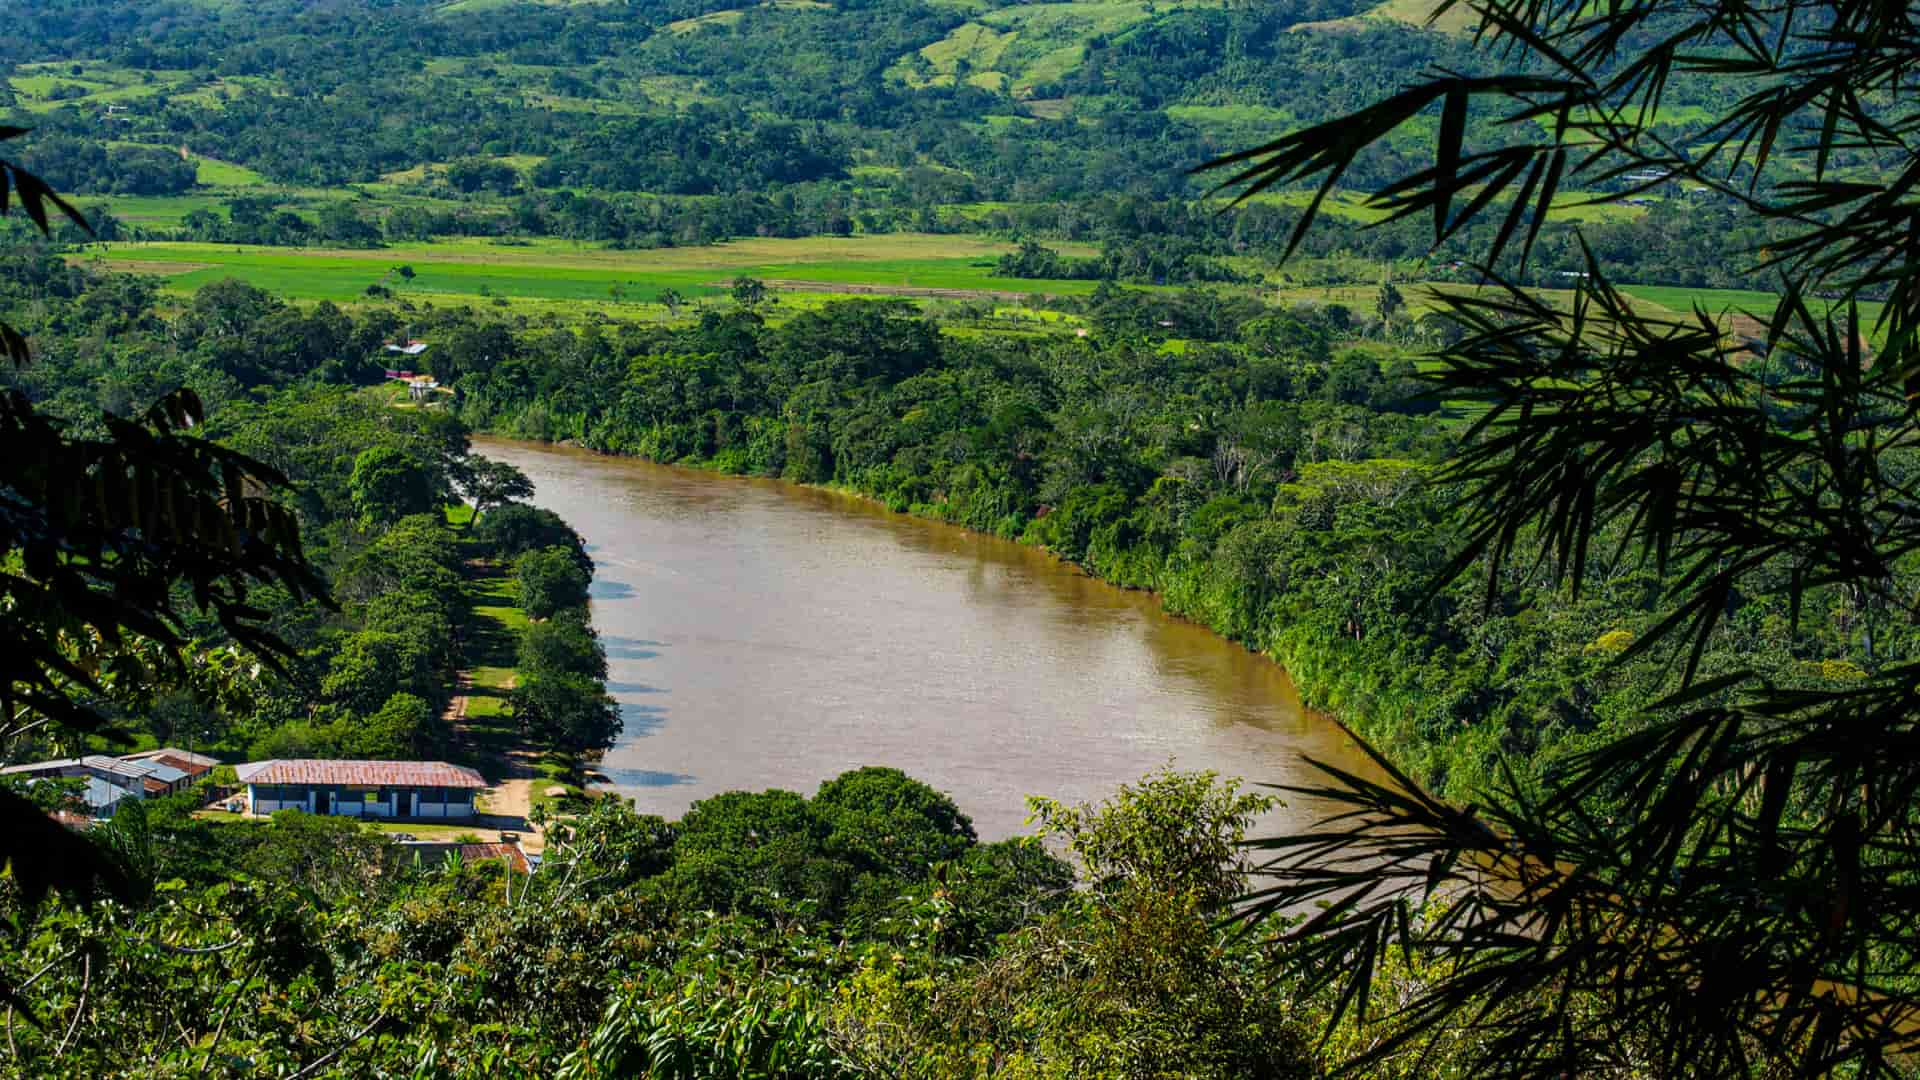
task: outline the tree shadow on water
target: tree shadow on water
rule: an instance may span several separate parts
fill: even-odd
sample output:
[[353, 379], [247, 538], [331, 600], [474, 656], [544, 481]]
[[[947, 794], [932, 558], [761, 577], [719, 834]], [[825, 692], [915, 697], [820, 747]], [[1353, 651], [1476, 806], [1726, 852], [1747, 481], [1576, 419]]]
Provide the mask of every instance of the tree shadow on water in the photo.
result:
[[664, 643], [648, 639], [631, 638], [616, 636], [602, 636], [601, 642], [608, 659], [640, 660], [653, 658], [659, 655], [659, 649], [664, 647]]
[[697, 778], [691, 775], [657, 770], [619, 768], [602, 768], [596, 771], [604, 778], [604, 782], [619, 787], [662, 787], [677, 786], [695, 782]]
[[618, 706], [623, 725], [623, 734], [630, 737], [644, 737], [652, 734], [665, 724], [666, 707], [624, 702]]
[[621, 582], [597, 580], [590, 585], [588, 592], [590, 599], [598, 601], [608, 601], [629, 599], [634, 596], [634, 589], [629, 585]]

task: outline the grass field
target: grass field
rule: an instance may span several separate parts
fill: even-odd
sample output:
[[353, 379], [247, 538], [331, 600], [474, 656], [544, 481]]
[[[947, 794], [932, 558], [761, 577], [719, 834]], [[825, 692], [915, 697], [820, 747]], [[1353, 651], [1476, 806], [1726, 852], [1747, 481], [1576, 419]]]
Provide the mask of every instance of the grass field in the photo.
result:
[[1479, 20], [1466, 4], [1458, 4], [1436, 20], [1429, 22], [1439, 5], [1438, 0], [1386, 0], [1362, 14], [1341, 19], [1299, 24], [1293, 27], [1294, 31], [1315, 30], [1337, 30], [1363, 27], [1367, 21], [1386, 21], [1458, 35], [1470, 34]]
[[[436, 300], [652, 301], [668, 288], [688, 297], [720, 295], [734, 276], [744, 275], [778, 283], [797, 293], [869, 290], [952, 290], [957, 292], [1081, 294], [1097, 287], [1089, 281], [1032, 281], [992, 277], [992, 264], [1011, 244], [969, 237], [895, 234], [851, 238], [755, 239], [703, 247], [621, 251], [550, 240], [509, 246], [478, 240], [451, 241], [367, 251], [255, 247], [189, 242], [160, 242], [99, 245], [74, 258], [110, 269], [161, 274], [166, 290], [180, 295], [230, 276], [291, 299], [349, 301], [364, 299], [368, 285], [382, 284], [404, 298]], [[394, 271], [401, 265], [411, 266], [416, 275], [408, 282]]]
[[1082, 2], [1013, 4], [982, 12], [941, 39], [903, 57], [886, 70], [887, 76], [915, 87], [952, 84], [964, 77], [966, 82], [995, 91], [1023, 95], [1074, 70], [1082, 61], [1088, 40], [1116, 35], [1158, 14], [1184, 7], [1218, 7], [1212, 0], [1086, 0]]
[[[1763, 321], [1771, 317], [1777, 308], [1780, 298], [1775, 294], [1756, 291], [1658, 286], [1621, 285], [1621, 291], [1638, 299], [1651, 302], [1678, 313], [1688, 313], [1697, 305], [1716, 317], [1733, 314], [1748, 315]], [[1865, 328], [1871, 331], [1884, 309], [1884, 304], [1877, 302], [1862, 302], [1859, 306], [1860, 316]], [[1835, 305], [1829, 301], [1814, 299], [1808, 305], [1816, 315], [1822, 315]]]

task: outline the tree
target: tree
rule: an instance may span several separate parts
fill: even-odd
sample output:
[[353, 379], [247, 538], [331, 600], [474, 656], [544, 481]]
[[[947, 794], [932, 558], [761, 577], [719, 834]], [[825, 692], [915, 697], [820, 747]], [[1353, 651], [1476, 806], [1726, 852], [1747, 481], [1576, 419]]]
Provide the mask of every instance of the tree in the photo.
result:
[[466, 526], [470, 531], [486, 510], [519, 499], [530, 498], [534, 493], [534, 486], [525, 473], [512, 464], [485, 458], [471, 457], [461, 462], [454, 475], [454, 480], [464, 495], [473, 502], [473, 513]]
[[[1920, 226], [1906, 195], [1920, 171], [1909, 82], [1920, 53], [1907, 8], [1846, 0], [1773, 8], [1670, 0], [1598, 8], [1520, 0], [1445, 0], [1434, 16], [1465, 6], [1511, 74], [1436, 74], [1364, 110], [1220, 160], [1245, 195], [1274, 184], [1309, 179], [1328, 192], [1372, 144], [1437, 107], [1433, 156], [1374, 197], [1390, 221], [1426, 214], [1437, 245], [1498, 210], [1480, 265], [1490, 290], [1436, 298], [1461, 333], [1437, 355], [1436, 393], [1487, 407], [1439, 482], [1457, 486], [1467, 539], [1440, 581], [1482, 570], [1490, 605], [1515, 560], [1528, 560], [1577, 598], [1590, 573], [1639, 561], [1661, 574], [1663, 613], [1618, 659], [1665, 658], [1674, 666], [1673, 692], [1626, 730], [1532, 778], [1520, 772], [1464, 809], [1432, 798], [1380, 757], [1393, 782], [1380, 785], [1332, 770], [1315, 794], [1352, 813], [1317, 831], [1263, 840], [1271, 881], [1249, 914], [1335, 901], [1296, 934], [1290, 962], [1312, 983], [1341, 985], [1337, 1013], [1372, 1013], [1368, 991], [1389, 948], [1431, 961], [1433, 981], [1392, 1013], [1392, 1032], [1362, 1058], [1374, 1061], [1463, 1026], [1480, 1034], [1474, 1065], [1483, 1075], [1892, 1073], [1920, 1039], [1914, 928], [1920, 925], [1920, 755], [1920, 662], [1878, 650], [1847, 685], [1783, 686], [1742, 669], [1702, 673], [1699, 662], [1736, 595], [1771, 594], [1796, 622], [1803, 604], [1843, 594], [1871, 627], [1910, 609], [1920, 520], [1906, 511], [1911, 452], [1920, 428]], [[1589, 249], [1571, 305], [1552, 305], [1517, 287], [1553, 201], [1573, 185], [1611, 202], [1678, 181], [1728, 201], [1779, 235], [1752, 258], [1782, 285], [1757, 351], [1730, 339], [1707, 311], [1676, 319], [1636, 310]], [[1669, 89], [1701, 76], [1725, 80], [1704, 139], [1670, 140], [1655, 125]], [[1468, 144], [1468, 119], [1503, 120], [1512, 138]], [[1870, 352], [1858, 301], [1885, 297]], [[1290, 253], [1315, 218], [1310, 207], [1289, 238]]]
[[1059, 908], [1009, 934], [991, 956], [973, 965], [948, 964], [919, 969], [896, 963], [870, 963], [842, 989], [837, 1015], [847, 1052], [866, 1074], [930, 1078], [974, 1074], [980, 1061], [992, 1061], [1003, 1075], [1046, 1077], [1176, 1076], [1210, 1078], [1315, 1076], [1302, 1027], [1291, 1004], [1275, 994], [1248, 941], [1220, 933], [1219, 912], [1243, 888], [1248, 862], [1237, 848], [1253, 818], [1272, 800], [1242, 793], [1211, 775], [1163, 772], [1124, 788], [1103, 804], [1072, 807], [1047, 800], [1030, 800], [1043, 836], [1079, 856], [1085, 890], [1071, 891]]
[[361, 451], [355, 459], [349, 483], [350, 498], [363, 523], [369, 525], [390, 524], [410, 515], [426, 513], [439, 508], [442, 493], [437, 492], [434, 474], [410, 453], [391, 446], [375, 446]]
[[331, 660], [328, 672], [321, 682], [321, 690], [329, 699], [357, 713], [371, 714], [399, 691], [424, 691], [432, 682], [432, 674], [427, 664], [427, 657], [400, 634], [363, 629], [349, 637]]
[[573, 753], [599, 753], [611, 748], [623, 727], [618, 708], [598, 681], [586, 676], [555, 672], [524, 674], [510, 693], [511, 714], [525, 733]]
[[[43, 415], [17, 390], [0, 397], [0, 485], [10, 493], [0, 508], [0, 654], [0, 746], [45, 723], [79, 734], [108, 731], [106, 720], [80, 699], [98, 697], [122, 666], [115, 658], [141, 651], [178, 676], [191, 635], [188, 602], [238, 643], [280, 668], [291, 650], [263, 625], [263, 613], [247, 601], [252, 585], [273, 582], [297, 599], [325, 597], [324, 585], [304, 556], [295, 515], [276, 501], [285, 477], [261, 462], [196, 436], [204, 412], [197, 396], [183, 388], [164, 397], [137, 421], [104, 414], [99, 438], [78, 437]], [[126, 876], [99, 857], [97, 850], [11, 791], [0, 790], [0, 857], [28, 905], [57, 888], [86, 896], [102, 881], [125, 892]], [[50, 205], [83, 227], [86, 223], [36, 176], [0, 159], [0, 191], [10, 186], [20, 208], [44, 234]], [[15, 329], [0, 323], [0, 354], [19, 367], [30, 360], [28, 344]], [[20, 135], [18, 129], [0, 129], [0, 140]]]
[[901, 877], [917, 877], [933, 864], [957, 858], [976, 843], [977, 836], [968, 817], [946, 795], [896, 769], [870, 766], [840, 775], [822, 785], [811, 806], [831, 826], [826, 848], [874, 870]]
[[603, 679], [607, 676], [607, 658], [604, 650], [580, 608], [561, 612], [543, 622], [530, 623], [521, 635], [517, 656], [518, 667], [524, 672], [554, 672]]
[[522, 504], [508, 504], [495, 511], [478, 528], [479, 540], [490, 547], [495, 558], [512, 559], [526, 552], [553, 547], [564, 549], [571, 560], [585, 572], [591, 573], [593, 564], [582, 539], [554, 511]]
[[1390, 282], [1383, 282], [1379, 290], [1376, 302], [1376, 309], [1381, 319], [1383, 327], [1390, 327], [1394, 317], [1406, 307], [1405, 300], [1399, 289]]
[[436, 712], [430, 702], [415, 694], [400, 692], [392, 695], [378, 710], [354, 723], [350, 730], [347, 749], [354, 757], [379, 760], [414, 759], [431, 756], [439, 750], [448, 732], [441, 731]]
[[591, 579], [565, 548], [550, 547], [522, 554], [515, 562], [515, 578], [520, 604], [529, 618], [536, 620], [548, 619], [563, 610], [585, 606]]
[[767, 288], [763, 282], [748, 276], [740, 275], [733, 279], [731, 286], [731, 295], [734, 301], [743, 308], [751, 310], [765, 301], [767, 294]]

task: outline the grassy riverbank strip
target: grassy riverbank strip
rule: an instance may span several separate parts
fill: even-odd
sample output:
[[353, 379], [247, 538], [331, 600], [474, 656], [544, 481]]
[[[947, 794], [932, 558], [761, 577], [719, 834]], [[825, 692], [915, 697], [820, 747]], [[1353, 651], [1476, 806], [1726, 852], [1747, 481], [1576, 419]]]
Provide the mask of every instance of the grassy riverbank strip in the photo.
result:
[[[585, 799], [585, 764], [579, 755], [548, 744], [527, 734], [513, 715], [511, 693], [520, 680], [519, 653], [522, 639], [531, 622], [520, 602], [510, 564], [477, 553], [478, 542], [471, 539], [464, 586], [468, 616], [462, 631], [462, 667], [453, 706], [457, 745], [495, 788], [483, 797], [482, 812], [499, 818], [523, 818], [538, 806], [562, 811]], [[449, 509], [449, 523], [462, 528], [473, 515], [470, 506]]]

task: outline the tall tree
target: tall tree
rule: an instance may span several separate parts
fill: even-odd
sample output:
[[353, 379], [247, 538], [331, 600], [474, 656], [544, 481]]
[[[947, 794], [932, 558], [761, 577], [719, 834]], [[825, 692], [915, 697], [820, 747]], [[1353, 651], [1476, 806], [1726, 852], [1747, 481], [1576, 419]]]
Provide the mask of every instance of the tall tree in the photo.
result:
[[[1576, 597], [1590, 569], [1639, 559], [1663, 575], [1665, 615], [1621, 657], [1670, 656], [1676, 689], [1624, 733], [1463, 809], [1429, 797], [1403, 776], [1384, 786], [1334, 771], [1318, 792], [1351, 812], [1310, 834], [1265, 839], [1270, 880], [1253, 912], [1332, 901], [1296, 933], [1292, 957], [1308, 980], [1339, 985], [1341, 1011], [1377, 1012], [1368, 992], [1390, 947], [1429, 959], [1430, 989], [1393, 1012], [1396, 1034], [1371, 1048], [1374, 1060], [1461, 1027], [1475, 1028], [1486, 1075], [1892, 1074], [1920, 1042], [1920, 844], [1920, 660], [1881, 652], [1852, 684], [1774, 685], [1742, 670], [1701, 675], [1699, 660], [1735, 596], [1775, 593], [1796, 621], [1805, 601], [1842, 591], [1883, 626], [1912, 619], [1920, 519], [1913, 507], [1912, 450], [1920, 441], [1920, 221], [1909, 194], [1920, 175], [1915, 85], [1920, 29], [1911, 6], [1851, 0], [1772, 4], [1662, 0], [1603, 5], [1526, 0], [1443, 0], [1435, 15], [1470, 9], [1479, 43], [1510, 71], [1478, 78], [1440, 72], [1352, 115], [1220, 160], [1243, 197], [1273, 184], [1310, 181], [1319, 191], [1290, 241], [1297, 245], [1322, 200], [1373, 143], [1437, 111], [1431, 159], [1373, 194], [1389, 219], [1430, 216], [1436, 245], [1492, 212], [1481, 293], [1438, 297], [1463, 336], [1438, 354], [1437, 392], [1487, 406], [1440, 482], [1457, 485], [1469, 539], [1445, 576], [1484, 571], [1491, 601], [1512, 562], [1536, 559]], [[1549, 209], [1575, 187], [1592, 203], [1619, 200], [1679, 184], [1741, 207], [1788, 237], [1752, 257], [1780, 279], [1781, 297], [1757, 346], [1736, 340], [1708, 311], [1656, 318], [1634, 307], [1590, 254], [1571, 303], [1556, 306], [1516, 285]], [[1702, 136], [1675, 143], [1656, 124], [1672, 87], [1705, 76], [1733, 89]], [[1885, 298], [1869, 352], [1858, 300]]]
[[453, 479], [462, 493], [473, 502], [473, 513], [466, 524], [469, 531], [487, 509], [532, 496], [535, 487], [525, 473], [510, 463], [475, 457], [469, 457], [458, 462], [453, 471]]

